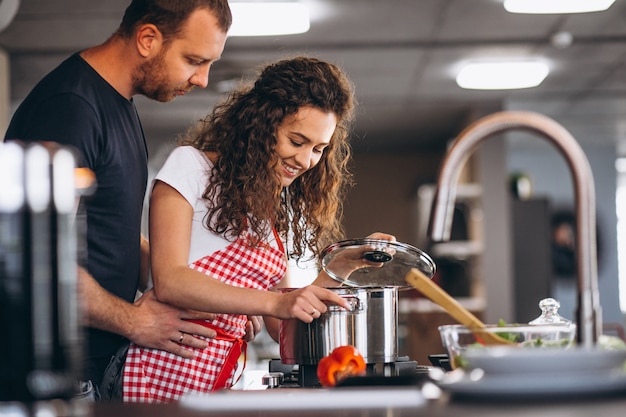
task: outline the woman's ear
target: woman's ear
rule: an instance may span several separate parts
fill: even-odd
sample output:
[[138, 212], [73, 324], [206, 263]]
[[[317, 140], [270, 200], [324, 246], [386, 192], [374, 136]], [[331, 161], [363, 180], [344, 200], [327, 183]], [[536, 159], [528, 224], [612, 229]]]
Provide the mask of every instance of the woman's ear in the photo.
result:
[[136, 43], [139, 54], [145, 58], [158, 53], [163, 43], [163, 36], [157, 27], [153, 24], [144, 24], [139, 27], [136, 33]]

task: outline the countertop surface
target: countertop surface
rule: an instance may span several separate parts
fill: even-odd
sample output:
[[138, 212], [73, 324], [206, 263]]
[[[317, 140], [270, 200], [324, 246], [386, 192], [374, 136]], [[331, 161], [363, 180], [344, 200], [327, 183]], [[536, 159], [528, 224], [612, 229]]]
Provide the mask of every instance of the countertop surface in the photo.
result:
[[175, 404], [157, 405], [135, 404], [124, 405], [118, 404], [98, 404], [94, 410], [93, 417], [190, 417], [206, 415], [214, 415], [240, 417], [267, 417], [294, 416], [297, 410], [297, 417], [327, 416], [355, 417], [359, 416], [376, 417], [405, 417], [412, 416], [449, 417], [456, 416], [471, 417], [477, 416], [487, 417], [491, 416], [524, 417], [528, 416], [559, 417], [587, 417], [616, 416], [623, 415], [626, 409], [626, 397], [559, 402], [529, 402], [503, 403], [473, 402], [465, 401], [461, 402], [442, 400], [432, 401], [424, 406], [416, 407], [359, 408], [343, 409], [339, 406], [333, 410], [304, 410], [295, 405], [290, 409], [257, 411], [253, 410], [239, 410], [236, 403], [232, 405], [232, 409], [215, 411], [192, 409]]
[[[593, 351], [579, 350], [559, 354], [557, 359], [553, 355], [535, 356], [533, 364], [541, 366], [530, 367], [522, 361], [512, 361], [520, 364], [517, 368], [508, 367], [504, 373], [484, 365], [481, 369], [457, 370], [448, 373], [434, 367], [426, 374], [419, 374], [412, 378], [388, 378], [354, 377], [341, 386], [332, 388], [303, 388], [284, 386], [272, 389], [240, 389], [224, 390], [208, 394], [187, 395], [175, 403], [157, 405], [109, 403], [96, 403], [91, 417], [146, 417], [241, 416], [268, 417], [272, 416], [381, 417], [425, 416], [434, 417], [488, 417], [492, 416], [521, 417], [540, 415], [544, 417], [583, 417], [617, 416], [626, 414], [626, 369], [623, 365], [626, 351]], [[494, 359], [494, 365], [511, 361], [515, 350]]]
[[[162, 405], [101, 403], [94, 406], [93, 417], [190, 417], [206, 415], [249, 417], [291, 416], [306, 417], [323, 415], [327, 417], [355, 417], [359, 416], [376, 417], [406, 417], [411, 416], [448, 417], [479, 417], [500, 416], [515, 417], [537, 416], [550, 417], [616, 416], [623, 415], [626, 409], [626, 392], [591, 397], [579, 396], [557, 399], [545, 398], [541, 400], [526, 399], [520, 400], [491, 399], [451, 398], [446, 393], [435, 399], [427, 399], [422, 403], [413, 405], [359, 406], [343, 407], [340, 402], [322, 404], [309, 408], [303, 403], [294, 402], [287, 391], [268, 393], [276, 399], [283, 397], [274, 409], [265, 405], [260, 404], [258, 408], [254, 407], [255, 395], [260, 393], [235, 396], [227, 395], [234, 399], [227, 408], [220, 405], [212, 410], [208, 403], [203, 406], [192, 406], [180, 403], [160, 404]], [[389, 388], [388, 395], [397, 390]], [[382, 391], [378, 395], [386, 395]], [[252, 403], [246, 401], [247, 397]]]

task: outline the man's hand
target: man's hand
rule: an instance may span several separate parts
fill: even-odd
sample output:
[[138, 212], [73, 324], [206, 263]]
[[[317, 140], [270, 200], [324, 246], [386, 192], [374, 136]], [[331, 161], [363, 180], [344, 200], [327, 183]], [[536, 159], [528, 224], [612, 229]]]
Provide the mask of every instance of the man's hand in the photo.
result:
[[134, 304], [134, 328], [129, 336], [130, 340], [143, 347], [162, 349], [185, 358], [194, 358], [194, 352], [184, 347], [186, 346], [203, 349], [207, 347], [207, 342], [195, 336], [196, 335], [212, 338], [216, 337], [216, 332], [201, 325], [185, 320], [186, 319], [196, 319], [211, 320], [215, 318], [215, 314], [181, 309], [162, 303], [157, 300], [153, 290], [148, 290]]
[[152, 348], [162, 349], [185, 358], [194, 358], [194, 351], [184, 348], [185, 346], [203, 349], [207, 347], [207, 342], [195, 336], [196, 335], [212, 338], [216, 337], [216, 331], [187, 320], [191, 319], [210, 320], [215, 319], [215, 314], [176, 308], [158, 301], [153, 290], [148, 290], [137, 300], [132, 304], [110, 293], [98, 284], [94, 278], [85, 270], [78, 267], [78, 287], [84, 325], [118, 334], [141, 346]]

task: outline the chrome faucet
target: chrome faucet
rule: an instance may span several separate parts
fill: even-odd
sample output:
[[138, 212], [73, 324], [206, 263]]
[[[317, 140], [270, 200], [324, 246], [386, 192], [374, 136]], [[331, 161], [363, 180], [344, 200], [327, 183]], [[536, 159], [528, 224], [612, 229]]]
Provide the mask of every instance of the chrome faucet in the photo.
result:
[[597, 269], [596, 244], [595, 190], [592, 172], [588, 160], [577, 141], [560, 124], [549, 118], [537, 113], [521, 111], [504, 111], [487, 116], [475, 122], [464, 130], [454, 141], [448, 151], [440, 168], [436, 192], [430, 219], [430, 237], [435, 241], [449, 241], [456, 191], [456, 187], [462, 167], [471, 154], [482, 140], [499, 133], [514, 129], [527, 130], [538, 134], [553, 144], [565, 159], [572, 176], [575, 194], [577, 238], [576, 239], [576, 255], [578, 282], [577, 289], [578, 294], [576, 315], [578, 344], [586, 348], [595, 345], [602, 331], [601, 307], [599, 301]]

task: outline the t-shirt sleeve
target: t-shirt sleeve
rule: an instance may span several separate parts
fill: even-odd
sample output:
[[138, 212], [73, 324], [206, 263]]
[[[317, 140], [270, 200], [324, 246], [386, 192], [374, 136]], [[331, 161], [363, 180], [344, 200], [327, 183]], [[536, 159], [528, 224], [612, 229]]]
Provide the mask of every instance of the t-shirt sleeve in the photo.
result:
[[196, 149], [190, 146], [181, 146], [174, 149], [154, 179], [164, 182], [175, 189], [187, 200], [192, 207], [195, 207], [198, 199], [202, 196], [206, 187], [208, 171], [210, 167], [208, 164], [208, 159]]
[[71, 93], [56, 95], [40, 102], [36, 107], [36, 114], [30, 115], [33, 119], [31, 123], [21, 123], [22, 129], [18, 136], [13, 138], [28, 141], [49, 141], [74, 147], [80, 154], [79, 165], [95, 169], [98, 159], [98, 152], [103, 143], [101, 124], [93, 108], [80, 97]]

